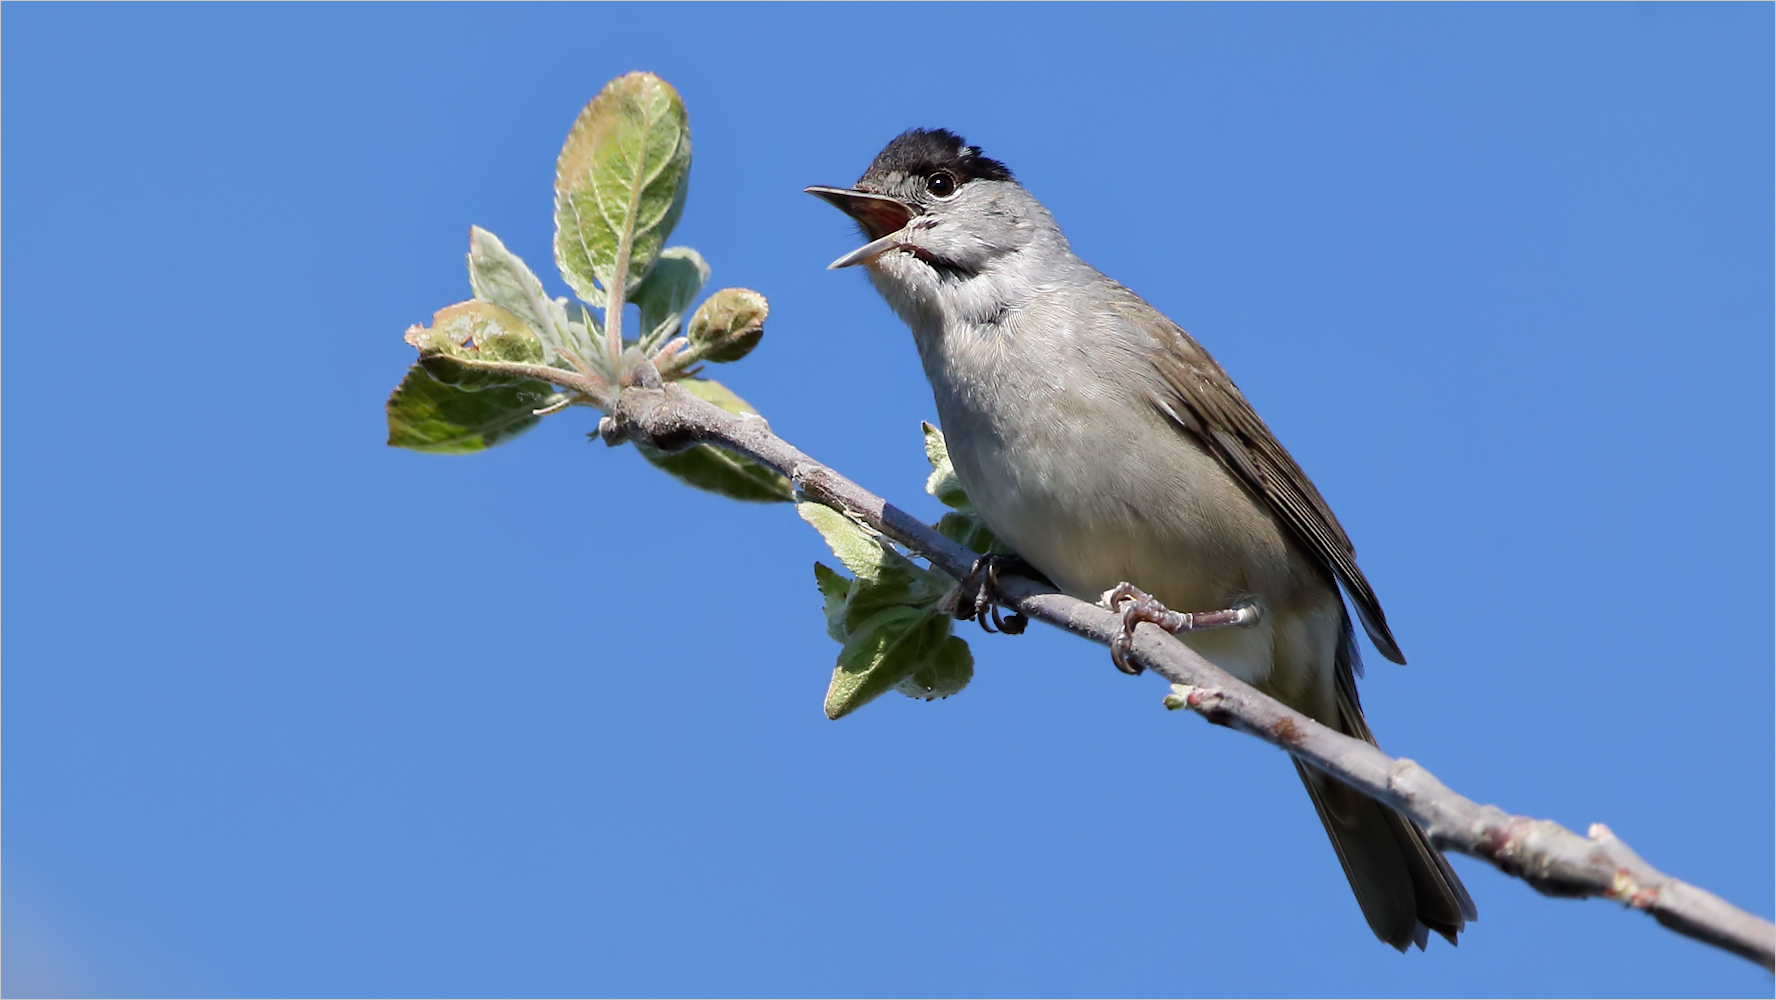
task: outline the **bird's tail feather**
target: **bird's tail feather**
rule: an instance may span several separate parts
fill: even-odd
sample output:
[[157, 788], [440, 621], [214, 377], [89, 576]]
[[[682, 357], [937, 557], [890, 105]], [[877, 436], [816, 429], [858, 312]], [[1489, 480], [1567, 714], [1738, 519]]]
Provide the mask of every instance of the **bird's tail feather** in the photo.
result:
[[[1432, 930], [1454, 944], [1466, 921], [1478, 918], [1471, 897], [1447, 862], [1412, 820], [1298, 761], [1296, 766], [1371, 929], [1381, 940], [1404, 952], [1411, 943], [1423, 949]], [[1350, 623], [1346, 616], [1337, 664], [1339, 720], [1323, 720], [1350, 736], [1375, 743], [1358, 703], [1353, 674], [1357, 653]]]
[[1411, 943], [1423, 948], [1432, 930], [1454, 944], [1466, 921], [1474, 918], [1473, 905], [1459, 879], [1411, 820], [1297, 761], [1297, 767], [1367, 921], [1378, 938], [1404, 952]]

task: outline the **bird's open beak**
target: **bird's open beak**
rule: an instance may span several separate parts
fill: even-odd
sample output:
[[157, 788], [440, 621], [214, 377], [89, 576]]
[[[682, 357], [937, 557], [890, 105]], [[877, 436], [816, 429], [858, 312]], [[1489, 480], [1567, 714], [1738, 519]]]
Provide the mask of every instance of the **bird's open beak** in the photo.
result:
[[883, 253], [902, 244], [903, 229], [915, 214], [913, 209], [895, 198], [854, 189], [811, 186], [803, 190], [823, 199], [841, 210], [858, 223], [872, 241], [829, 264], [829, 269], [838, 269], [868, 262]]

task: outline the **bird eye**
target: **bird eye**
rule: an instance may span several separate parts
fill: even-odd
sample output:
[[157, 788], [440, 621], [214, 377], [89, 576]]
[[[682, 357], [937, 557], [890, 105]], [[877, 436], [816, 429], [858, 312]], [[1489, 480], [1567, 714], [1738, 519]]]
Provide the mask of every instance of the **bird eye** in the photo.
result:
[[930, 193], [939, 198], [947, 198], [953, 195], [956, 189], [956, 183], [954, 177], [946, 171], [937, 171], [927, 177], [927, 186]]

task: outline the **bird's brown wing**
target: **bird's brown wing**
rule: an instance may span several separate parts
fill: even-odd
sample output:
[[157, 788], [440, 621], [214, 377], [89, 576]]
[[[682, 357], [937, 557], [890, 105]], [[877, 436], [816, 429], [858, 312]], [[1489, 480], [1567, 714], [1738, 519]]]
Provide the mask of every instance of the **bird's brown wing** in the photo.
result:
[[1304, 547], [1333, 572], [1349, 594], [1366, 631], [1380, 653], [1395, 663], [1405, 662], [1374, 593], [1357, 564], [1353, 546], [1324, 499], [1223, 370], [1193, 338], [1132, 292], [1119, 288], [1120, 294], [1109, 306], [1150, 335], [1161, 348], [1153, 355], [1166, 389], [1154, 402], [1176, 425], [1195, 436], [1256, 495], [1261, 498]]

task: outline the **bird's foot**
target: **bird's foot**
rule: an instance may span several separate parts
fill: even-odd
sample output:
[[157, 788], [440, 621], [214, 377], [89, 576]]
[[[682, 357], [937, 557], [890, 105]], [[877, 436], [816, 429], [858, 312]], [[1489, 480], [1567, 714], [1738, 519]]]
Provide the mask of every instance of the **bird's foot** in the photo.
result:
[[999, 576], [1007, 573], [1047, 582], [1047, 578], [1022, 558], [1011, 554], [990, 553], [980, 557], [960, 584], [953, 615], [958, 620], [974, 620], [988, 633], [997, 631], [1015, 635], [1025, 631], [1028, 620], [1021, 612], [1002, 616], [998, 602]]
[[1114, 665], [1125, 674], [1138, 675], [1144, 669], [1129, 659], [1135, 628], [1142, 622], [1151, 623], [1174, 635], [1227, 626], [1249, 626], [1257, 623], [1260, 617], [1259, 607], [1253, 603], [1243, 603], [1229, 609], [1202, 613], [1181, 613], [1170, 610], [1155, 598], [1129, 583], [1123, 582], [1105, 594], [1101, 601], [1105, 606], [1122, 617], [1121, 628], [1111, 642], [1111, 656]]

